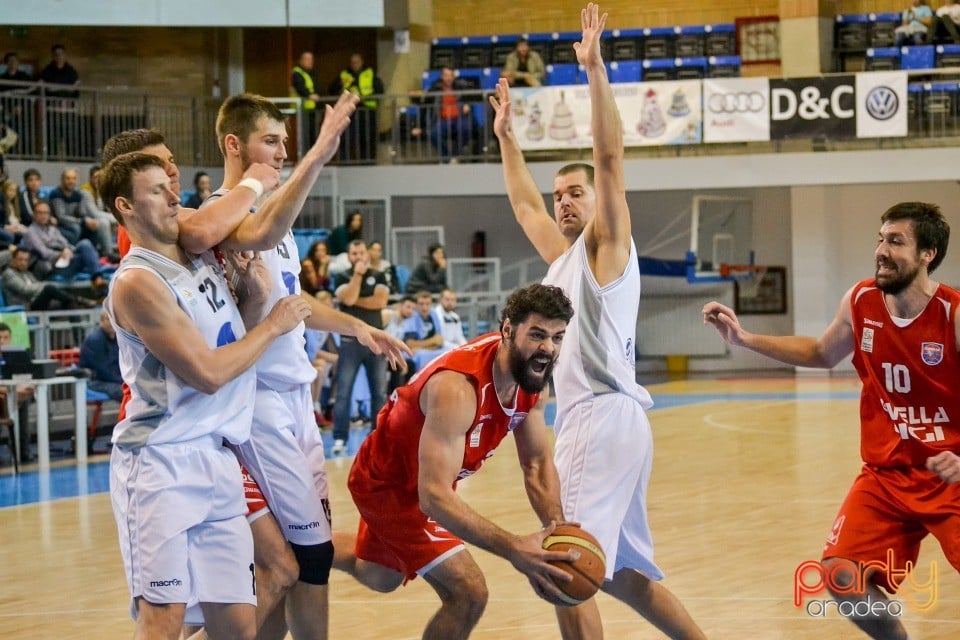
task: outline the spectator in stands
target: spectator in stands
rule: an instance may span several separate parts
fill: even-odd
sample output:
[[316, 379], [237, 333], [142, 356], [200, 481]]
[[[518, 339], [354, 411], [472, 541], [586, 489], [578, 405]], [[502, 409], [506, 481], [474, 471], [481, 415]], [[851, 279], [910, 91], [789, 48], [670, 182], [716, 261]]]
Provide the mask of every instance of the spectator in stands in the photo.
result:
[[895, 29], [895, 47], [911, 44], [919, 45], [923, 43], [929, 28], [933, 22], [933, 12], [924, 0], [911, 0], [911, 5], [902, 12], [902, 24]]
[[508, 55], [500, 75], [507, 80], [510, 86], [523, 87], [538, 87], [543, 84], [545, 76], [545, 65], [541, 56], [535, 51], [531, 50], [527, 38], [521, 37], [517, 42], [515, 50]]
[[[24, 384], [16, 386], [18, 413], [18, 437], [21, 451], [20, 458], [21, 463], [30, 463], [36, 459], [30, 451], [29, 444], [29, 402], [34, 396], [35, 389], [33, 385]], [[12, 330], [6, 323], [0, 323], [0, 348], [6, 348], [12, 346]], [[0, 415], [7, 418], [7, 388], [3, 386], [0, 390]]]
[[[79, 85], [79, 75], [75, 68], [68, 62], [65, 47], [60, 44], [54, 44], [51, 49], [52, 61], [42, 69], [39, 75], [39, 80], [45, 83], [63, 85]], [[80, 94], [76, 91], [64, 88], [47, 89], [46, 95], [51, 97], [74, 98]]]
[[319, 293], [330, 289], [331, 282], [330, 257], [326, 242], [322, 241], [317, 241], [310, 245], [306, 256], [301, 265], [300, 281], [302, 290], [319, 298]]
[[440, 296], [439, 303], [435, 310], [442, 323], [441, 332], [443, 336], [443, 344], [446, 349], [451, 349], [466, 343], [467, 341], [463, 331], [461, 317], [456, 313], [457, 301], [457, 294], [451, 288], [444, 288]]
[[[445, 66], [441, 71], [440, 78], [430, 86], [427, 96], [420, 101], [430, 105], [427, 115], [427, 126], [431, 141], [438, 150], [442, 160], [456, 163], [465, 150], [470, 148], [474, 137], [475, 127], [471, 112], [473, 106], [465, 101], [466, 95], [461, 93], [476, 88], [460, 78], [456, 78], [454, 70]], [[422, 129], [418, 127], [411, 130], [411, 135], [415, 137], [422, 135]]]
[[[335, 456], [345, 454], [349, 430], [353, 386], [360, 366], [365, 368], [370, 392], [370, 417], [375, 428], [376, 416], [384, 404], [385, 396], [387, 363], [385, 356], [375, 354], [351, 336], [341, 336], [336, 382], [336, 396], [334, 412], [334, 443], [330, 453]], [[366, 244], [361, 240], [352, 240], [349, 246], [348, 255], [351, 265], [350, 271], [335, 275], [336, 299], [340, 306], [340, 310], [378, 328], [382, 328], [382, 310], [387, 306], [389, 291], [382, 275], [370, 269]]]
[[395, 268], [390, 262], [382, 258], [383, 252], [383, 246], [380, 241], [374, 240], [369, 243], [368, 248], [368, 253], [371, 267], [384, 275], [391, 295], [399, 293], [399, 282]]
[[317, 111], [318, 102], [320, 98], [317, 92], [318, 84], [313, 70], [315, 61], [313, 53], [306, 51], [301, 53], [298, 64], [294, 66], [291, 75], [292, 94], [301, 98], [301, 104], [304, 115], [304, 125], [305, 131], [300, 136], [301, 143], [306, 149], [313, 145], [318, 134]]
[[88, 181], [81, 186], [79, 191], [82, 198], [81, 209], [91, 215], [95, 216], [98, 226], [98, 234], [94, 241], [99, 240], [103, 246], [97, 248], [101, 255], [107, 256], [114, 263], [119, 263], [119, 255], [116, 250], [115, 240], [117, 223], [113, 215], [107, 211], [99, 192], [99, 183], [102, 170], [101, 166], [96, 164], [91, 167], [88, 176]]
[[49, 266], [51, 273], [69, 280], [79, 273], [91, 275], [92, 285], [96, 290], [106, 285], [100, 273], [101, 267], [97, 251], [89, 240], [81, 240], [74, 245], [67, 240], [57, 227], [50, 223], [50, 205], [45, 201], [39, 201], [35, 208], [33, 221], [28, 228], [23, 241], [23, 247]]
[[79, 366], [90, 370], [91, 375], [88, 381], [88, 387], [92, 390], [104, 393], [115, 401], [121, 401], [123, 396], [121, 384], [122, 380], [119, 361], [119, 350], [115, 331], [105, 310], [100, 315], [99, 326], [90, 333], [84, 341], [80, 350]]
[[26, 133], [24, 125], [23, 98], [16, 95], [30, 92], [26, 87], [4, 83], [9, 82], [33, 82], [33, 76], [25, 70], [20, 68], [17, 52], [6, 52], [3, 61], [6, 68], [0, 76], [0, 94], [11, 94], [0, 99], [0, 122], [3, 126], [10, 127], [15, 131], [21, 134]]
[[[10, 81], [23, 82], [29, 82], [33, 81], [32, 75], [25, 70], [20, 68], [18, 54], [15, 52], [8, 52], [4, 55], [3, 62], [5, 68], [4, 72], [0, 75], [0, 82]], [[0, 92], [15, 90], [19, 90], [19, 87], [7, 86], [0, 86]]]
[[353, 53], [350, 58], [348, 67], [342, 70], [329, 87], [329, 95], [337, 95], [344, 91], [348, 91], [362, 98], [350, 122], [349, 128], [342, 138], [339, 152], [341, 160], [359, 160], [365, 163], [373, 162], [376, 157], [378, 133], [377, 101], [369, 96], [381, 95], [385, 92], [383, 83], [372, 67], [365, 64], [363, 57], [360, 53]]
[[199, 209], [202, 204], [211, 195], [211, 180], [209, 175], [203, 171], [198, 171], [195, 175], [193, 182], [194, 192], [186, 202], [185, 207], [195, 209]]
[[78, 171], [74, 169], [67, 169], [62, 172], [60, 185], [50, 193], [49, 202], [60, 232], [72, 244], [76, 245], [84, 238], [90, 240], [99, 252], [106, 256], [114, 252], [110, 221], [112, 217], [108, 218], [104, 215], [99, 215], [91, 199], [85, 199], [78, 188]]
[[0, 245], [6, 246], [20, 244], [31, 220], [27, 218], [21, 213], [20, 206], [19, 188], [13, 180], [7, 180], [2, 185], [3, 198], [0, 202], [0, 228]]
[[443, 346], [444, 339], [441, 332], [442, 322], [433, 308], [433, 301], [431, 293], [422, 289], [415, 294], [416, 305], [415, 312], [404, 322], [404, 341], [413, 352], [413, 372], [417, 371], [438, 356], [447, 350]]
[[331, 232], [327, 240], [328, 249], [331, 256], [337, 256], [342, 253], [346, 252], [351, 241], [362, 239], [363, 225], [363, 217], [360, 211], [355, 210], [349, 213], [344, 224], [334, 228]]
[[40, 191], [42, 184], [42, 177], [38, 170], [31, 168], [25, 171], [23, 175], [24, 185], [24, 189], [20, 194], [20, 211], [25, 220], [24, 224], [28, 226], [32, 220], [34, 208], [37, 201], [41, 200]]
[[408, 281], [407, 286], [407, 291], [419, 291], [423, 290], [433, 293], [440, 293], [446, 286], [446, 268], [447, 264], [444, 247], [440, 244], [433, 244], [429, 247], [427, 256], [414, 269]]
[[30, 259], [30, 251], [24, 248], [20, 248], [15, 251], [10, 265], [3, 273], [2, 281], [4, 294], [8, 304], [25, 306], [31, 311], [38, 311], [54, 309], [95, 308], [98, 304], [93, 300], [76, 295], [51, 282], [40, 281], [29, 269]]
[[935, 18], [930, 28], [928, 39], [929, 43], [960, 43], [960, 1], [956, 0], [946, 0], [945, 4], [937, 9]]
[[[416, 310], [416, 298], [411, 295], [406, 295], [389, 309], [384, 309], [384, 330], [391, 335], [399, 339], [404, 340], [406, 333], [406, 321], [411, 318]], [[390, 397], [393, 391], [407, 382], [414, 369], [414, 364], [412, 360], [407, 360], [407, 370], [397, 369], [388, 371], [387, 397]]]

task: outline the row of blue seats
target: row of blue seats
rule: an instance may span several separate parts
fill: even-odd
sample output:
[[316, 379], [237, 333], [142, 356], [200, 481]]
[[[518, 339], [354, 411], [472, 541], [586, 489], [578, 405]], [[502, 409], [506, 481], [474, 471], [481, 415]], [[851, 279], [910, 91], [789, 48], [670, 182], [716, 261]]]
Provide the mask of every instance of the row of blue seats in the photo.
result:
[[897, 47], [872, 48], [866, 50], [866, 69], [871, 71], [894, 70], [898, 69], [907, 70], [917, 70], [946, 67], [960, 67], [960, 45], [946, 45], [928, 45]]
[[[605, 57], [613, 61], [671, 57], [691, 57], [715, 55], [732, 55], [736, 53], [735, 25], [731, 23], [710, 25], [698, 25], [606, 30], [601, 41]], [[507, 56], [513, 50], [521, 34], [435, 38], [431, 47], [430, 68], [437, 69], [442, 67], [467, 68], [502, 67]], [[581, 39], [581, 32], [562, 32], [522, 34], [529, 42], [530, 48], [538, 52], [546, 63], [568, 63], [577, 61], [571, 44]]]
[[[642, 80], [689, 79], [708, 77], [736, 77], [740, 75], [741, 61], [740, 56], [713, 56], [708, 57], [677, 58], [605, 62], [611, 82], [638, 82]], [[546, 85], [569, 85], [586, 83], [586, 76], [582, 66], [575, 63], [546, 65]], [[483, 69], [456, 69], [457, 77], [467, 80], [480, 90], [493, 90], [499, 80], [500, 68], [488, 67]], [[440, 70], [430, 70], [422, 72], [422, 89], [427, 92], [440, 76]]]
[[870, 47], [886, 47], [892, 45], [895, 39], [894, 29], [901, 24], [900, 12], [886, 12], [884, 13], [852, 14], [836, 15], [835, 20], [835, 47], [842, 50], [853, 51], [861, 51]]

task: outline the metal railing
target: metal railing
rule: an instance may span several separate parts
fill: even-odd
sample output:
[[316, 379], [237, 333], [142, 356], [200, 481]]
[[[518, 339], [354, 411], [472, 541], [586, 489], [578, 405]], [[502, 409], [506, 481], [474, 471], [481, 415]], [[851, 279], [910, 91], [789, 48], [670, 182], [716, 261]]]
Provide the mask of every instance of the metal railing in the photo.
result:
[[[146, 126], [160, 129], [182, 165], [219, 166], [222, 162], [214, 130], [220, 98], [192, 96], [150, 95], [123, 89], [81, 87], [0, 81], [0, 122], [18, 133], [18, 140], [6, 153], [8, 158], [18, 160], [96, 162], [105, 141], [120, 131]], [[343, 165], [386, 164], [433, 164], [452, 161], [477, 162], [499, 162], [499, 150], [492, 130], [493, 114], [488, 102], [489, 91], [456, 91], [459, 106], [454, 116], [436, 93], [373, 96], [378, 108], [360, 108], [342, 139], [341, 148], [334, 162]], [[627, 148], [627, 157], [697, 155], [844, 149], [865, 149], [898, 146], [939, 146], [956, 143], [960, 133], [960, 95], [956, 79], [948, 83], [936, 82], [909, 93], [909, 136], [905, 138], [865, 139], [823, 139]], [[295, 130], [306, 121], [299, 101], [285, 97], [276, 99], [290, 119], [291, 162], [303, 152]], [[572, 155], [589, 158], [590, 149], [530, 152], [529, 157], [542, 160], [569, 159]], [[945, 69], [910, 73], [911, 80], [936, 80]], [[335, 97], [321, 99], [320, 114], [325, 103], [335, 101]]]

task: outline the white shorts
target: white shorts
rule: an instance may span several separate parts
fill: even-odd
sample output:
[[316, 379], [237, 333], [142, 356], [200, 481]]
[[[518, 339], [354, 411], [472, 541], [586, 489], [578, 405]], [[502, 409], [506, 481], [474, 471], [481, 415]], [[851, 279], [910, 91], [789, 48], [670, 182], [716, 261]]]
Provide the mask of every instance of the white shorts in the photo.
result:
[[600, 542], [606, 556], [606, 579], [611, 579], [616, 571], [626, 568], [637, 570], [651, 580], [660, 580], [665, 576], [653, 561], [653, 544], [646, 511], [646, 490], [653, 461], [653, 442], [649, 422], [640, 404], [630, 397], [620, 394], [606, 394], [578, 404], [558, 419], [556, 425], [555, 460], [561, 483], [561, 498], [565, 519], [579, 523]]
[[332, 540], [329, 511], [329, 494], [322, 439], [315, 418], [309, 384], [301, 385], [289, 392], [279, 392], [258, 384], [254, 408], [254, 415], [250, 439], [236, 448], [238, 456], [246, 469], [258, 484], [285, 537], [289, 542], [303, 546], [316, 545]]
[[138, 596], [153, 604], [186, 603], [186, 624], [204, 624], [199, 602], [256, 604], [252, 536], [245, 518], [246, 508], [237, 460], [218, 437], [207, 436], [192, 441], [145, 446], [132, 451], [116, 446], [111, 453], [111, 499], [118, 530], [121, 551], [131, 597], [131, 613], [136, 617], [134, 601]]

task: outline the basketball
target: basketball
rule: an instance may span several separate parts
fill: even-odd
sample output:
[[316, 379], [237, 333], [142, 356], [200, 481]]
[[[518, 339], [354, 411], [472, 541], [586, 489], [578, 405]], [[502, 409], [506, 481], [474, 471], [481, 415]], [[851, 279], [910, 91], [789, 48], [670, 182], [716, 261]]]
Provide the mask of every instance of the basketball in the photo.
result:
[[544, 550], [564, 552], [571, 551], [579, 556], [572, 562], [551, 562], [551, 564], [562, 569], [574, 577], [570, 583], [555, 583], [562, 593], [561, 600], [555, 604], [570, 606], [578, 605], [592, 597], [599, 589], [603, 583], [605, 575], [605, 555], [598, 541], [589, 533], [579, 527], [563, 525], [557, 527], [554, 532], [543, 541]]

